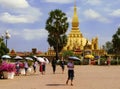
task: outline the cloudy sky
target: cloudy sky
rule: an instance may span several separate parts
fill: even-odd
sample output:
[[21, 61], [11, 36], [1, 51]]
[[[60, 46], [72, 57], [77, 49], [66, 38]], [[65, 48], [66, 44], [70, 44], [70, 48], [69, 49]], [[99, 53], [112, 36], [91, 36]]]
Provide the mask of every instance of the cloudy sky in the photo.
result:
[[[32, 48], [37, 48], [39, 52], [40, 51], [44, 51], [43, 52], [47, 51], [47, 50], [49, 46], [47, 42], [47, 36], [48, 34], [46, 30], [45, 29], [45, 24], [47, 19], [49, 15], [47, 14], [52, 10], [59, 9], [66, 13], [68, 20], [70, 23], [70, 25], [67, 34], [71, 29], [71, 21], [73, 14], [73, 12], [74, 0], [0, 0], [0, 36], [3, 35], [4, 35], [5, 31], [8, 31], [10, 33], [11, 37], [8, 41], [8, 46], [10, 49], [14, 49], [17, 51], [31, 51]], [[80, 24], [79, 28], [85, 38], [91, 40], [91, 38], [98, 36], [99, 40], [99, 45], [101, 45], [105, 44], [106, 41], [111, 41], [112, 37], [112, 36], [117, 30], [120, 25], [120, 0], [76, 0], [77, 4], [77, 10], [79, 18]]]

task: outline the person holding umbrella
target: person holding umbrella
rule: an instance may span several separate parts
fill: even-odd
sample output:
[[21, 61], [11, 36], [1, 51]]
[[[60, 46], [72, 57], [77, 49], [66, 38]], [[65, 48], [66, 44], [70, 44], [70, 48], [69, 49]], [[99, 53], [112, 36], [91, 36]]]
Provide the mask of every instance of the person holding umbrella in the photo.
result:
[[19, 76], [20, 70], [20, 63], [18, 59], [16, 63], [15, 62], [16, 70], [16, 75]]
[[36, 73], [37, 61], [34, 61], [33, 63], [33, 67], [34, 73]]
[[28, 63], [27, 60], [25, 60], [24, 65], [25, 71], [25, 75], [27, 75], [28, 69], [29, 65], [28, 67]]
[[67, 86], [70, 79], [71, 81], [71, 86], [73, 86], [73, 82], [74, 74], [74, 58], [70, 58], [72, 57], [68, 58], [68, 60], [69, 60], [67, 64], [68, 72], [68, 77], [66, 82]]

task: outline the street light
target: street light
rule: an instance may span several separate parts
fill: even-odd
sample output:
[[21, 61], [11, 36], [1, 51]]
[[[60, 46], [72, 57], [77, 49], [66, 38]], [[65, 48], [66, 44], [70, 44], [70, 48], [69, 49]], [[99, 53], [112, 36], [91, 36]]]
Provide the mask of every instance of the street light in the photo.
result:
[[6, 45], [7, 48], [7, 41], [11, 36], [7, 30], [5, 33]]

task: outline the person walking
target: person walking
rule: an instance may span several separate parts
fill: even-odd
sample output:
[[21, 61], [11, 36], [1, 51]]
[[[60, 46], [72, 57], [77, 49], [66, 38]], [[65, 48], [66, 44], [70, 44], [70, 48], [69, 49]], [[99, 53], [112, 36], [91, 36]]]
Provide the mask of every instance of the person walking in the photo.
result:
[[16, 75], [19, 76], [20, 72], [20, 63], [18, 59], [16, 63], [15, 62], [16, 70]]
[[107, 65], [110, 66], [111, 62], [111, 58], [109, 56], [107, 59]]
[[60, 63], [60, 65], [62, 69], [62, 75], [64, 72], [65, 66], [65, 62], [63, 57], [62, 56]]
[[43, 76], [45, 74], [46, 68], [46, 63], [44, 62], [41, 63], [42, 68], [42, 72], [41, 72]]
[[55, 74], [56, 68], [56, 62], [57, 64], [55, 57], [54, 57], [52, 61], [52, 62], [53, 74]]
[[33, 63], [33, 67], [34, 73], [36, 73], [37, 61], [34, 61]]
[[24, 65], [25, 71], [25, 75], [27, 75], [28, 67], [29, 67], [28, 64], [27, 60], [25, 60]]
[[74, 61], [73, 60], [69, 60], [68, 64], [67, 62], [68, 72], [68, 77], [66, 82], [67, 86], [70, 79], [71, 81], [71, 86], [73, 86], [73, 82], [74, 74]]

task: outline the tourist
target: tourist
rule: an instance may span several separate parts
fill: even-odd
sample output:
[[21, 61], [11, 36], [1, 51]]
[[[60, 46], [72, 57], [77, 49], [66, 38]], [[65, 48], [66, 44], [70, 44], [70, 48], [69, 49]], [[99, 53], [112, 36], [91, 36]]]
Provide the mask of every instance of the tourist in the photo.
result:
[[43, 76], [44, 73], [45, 75], [45, 64], [46, 66], [45, 62], [39, 62], [40, 67], [39, 65], [39, 70]]
[[34, 73], [36, 73], [37, 61], [34, 61], [33, 63], [33, 67]]
[[41, 62], [42, 70], [42, 74], [45, 74], [46, 67], [46, 63], [45, 62]]
[[43, 70], [42, 69], [42, 62], [39, 62], [39, 70], [41, 73], [41, 75]]
[[16, 75], [19, 76], [20, 70], [20, 63], [18, 59], [16, 63], [15, 62], [16, 70]]
[[64, 72], [65, 66], [65, 62], [63, 57], [62, 56], [60, 63], [60, 65], [62, 69], [62, 75]]
[[110, 65], [111, 63], [111, 58], [109, 56], [107, 59], [107, 65]]
[[25, 60], [24, 65], [25, 71], [25, 75], [27, 75], [28, 67], [29, 67], [28, 64], [27, 60]]
[[52, 62], [53, 74], [55, 74], [56, 68], [56, 61], [55, 56], [52, 61]]
[[66, 83], [67, 85], [70, 79], [71, 81], [71, 86], [73, 86], [73, 82], [74, 74], [74, 61], [73, 60], [69, 60], [68, 64], [67, 62], [68, 72], [68, 77]]

